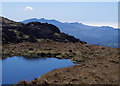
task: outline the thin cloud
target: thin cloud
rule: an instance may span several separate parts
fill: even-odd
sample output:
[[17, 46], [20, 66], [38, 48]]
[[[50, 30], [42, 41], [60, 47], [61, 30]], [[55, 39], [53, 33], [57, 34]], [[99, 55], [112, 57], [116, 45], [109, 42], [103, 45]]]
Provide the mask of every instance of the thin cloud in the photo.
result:
[[34, 9], [32, 7], [28, 6], [24, 8], [24, 11], [32, 11]]

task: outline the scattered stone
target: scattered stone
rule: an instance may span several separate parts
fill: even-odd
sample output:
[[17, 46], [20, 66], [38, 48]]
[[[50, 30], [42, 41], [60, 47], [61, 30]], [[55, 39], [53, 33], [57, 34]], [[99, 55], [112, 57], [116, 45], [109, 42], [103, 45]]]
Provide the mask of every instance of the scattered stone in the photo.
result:
[[29, 50], [35, 50], [33, 48], [29, 48]]

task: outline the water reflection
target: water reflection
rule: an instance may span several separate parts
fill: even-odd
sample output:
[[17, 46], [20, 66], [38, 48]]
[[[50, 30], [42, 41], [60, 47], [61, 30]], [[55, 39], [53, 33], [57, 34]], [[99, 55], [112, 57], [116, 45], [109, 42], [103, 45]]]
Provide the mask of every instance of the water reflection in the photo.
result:
[[74, 63], [68, 59], [64, 59], [50, 58], [38, 58], [32, 59], [31, 57], [31, 59], [20, 57], [13, 57], [9, 58], [2, 60], [2, 64], [3, 70], [2, 69], [3, 75], [2, 73], [3, 77], [2, 75], [3, 80], [3, 84], [14, 84], [18, 82], [18, 81], [25, 80], [29, 81], [34, 79], [35, 77], [37, 78], [42, 75], [54, 69], [62, 68], [63, 67], [67, 67], [73, 65], [74, 65]]

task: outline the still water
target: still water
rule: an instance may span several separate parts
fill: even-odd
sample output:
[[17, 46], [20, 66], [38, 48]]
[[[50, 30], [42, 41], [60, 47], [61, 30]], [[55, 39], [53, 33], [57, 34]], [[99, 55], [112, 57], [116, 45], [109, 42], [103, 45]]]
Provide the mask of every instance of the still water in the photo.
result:
[[68, 59], [64, 59], [50, 58], [43, 58], [31, 59], [27, 59], [23, 57], [18, 57], [14, 56], [14, 57], [7, 58], [3, 60], [2, 61], [2, 83], [5, 84], [16, 84], [18, 81], [25, 80], [29, 81], [35, 79], [33, 78], [37, 78], [46, 73], [54, 69], [62, 68], [63, 67], [67, 67], [73, 65], [74, 65], [74, 63]]

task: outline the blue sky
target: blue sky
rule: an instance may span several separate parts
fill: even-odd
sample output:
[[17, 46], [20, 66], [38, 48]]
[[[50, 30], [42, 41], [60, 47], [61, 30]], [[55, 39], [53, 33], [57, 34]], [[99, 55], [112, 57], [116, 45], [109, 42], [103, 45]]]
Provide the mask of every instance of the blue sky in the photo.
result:
[[38, 18], [55, 19], [60, 21], [71, 22], [75, 22], [75, 21], [90, 25], [102, 25], [106, 26], [107, 25], [115, 27], [117, 27], [118, 15], [118, 3], [116, 2], [3, 2], [2, 7], [2, 16], [3, 16], [16, 21], [19, 21], [31, 18]]

